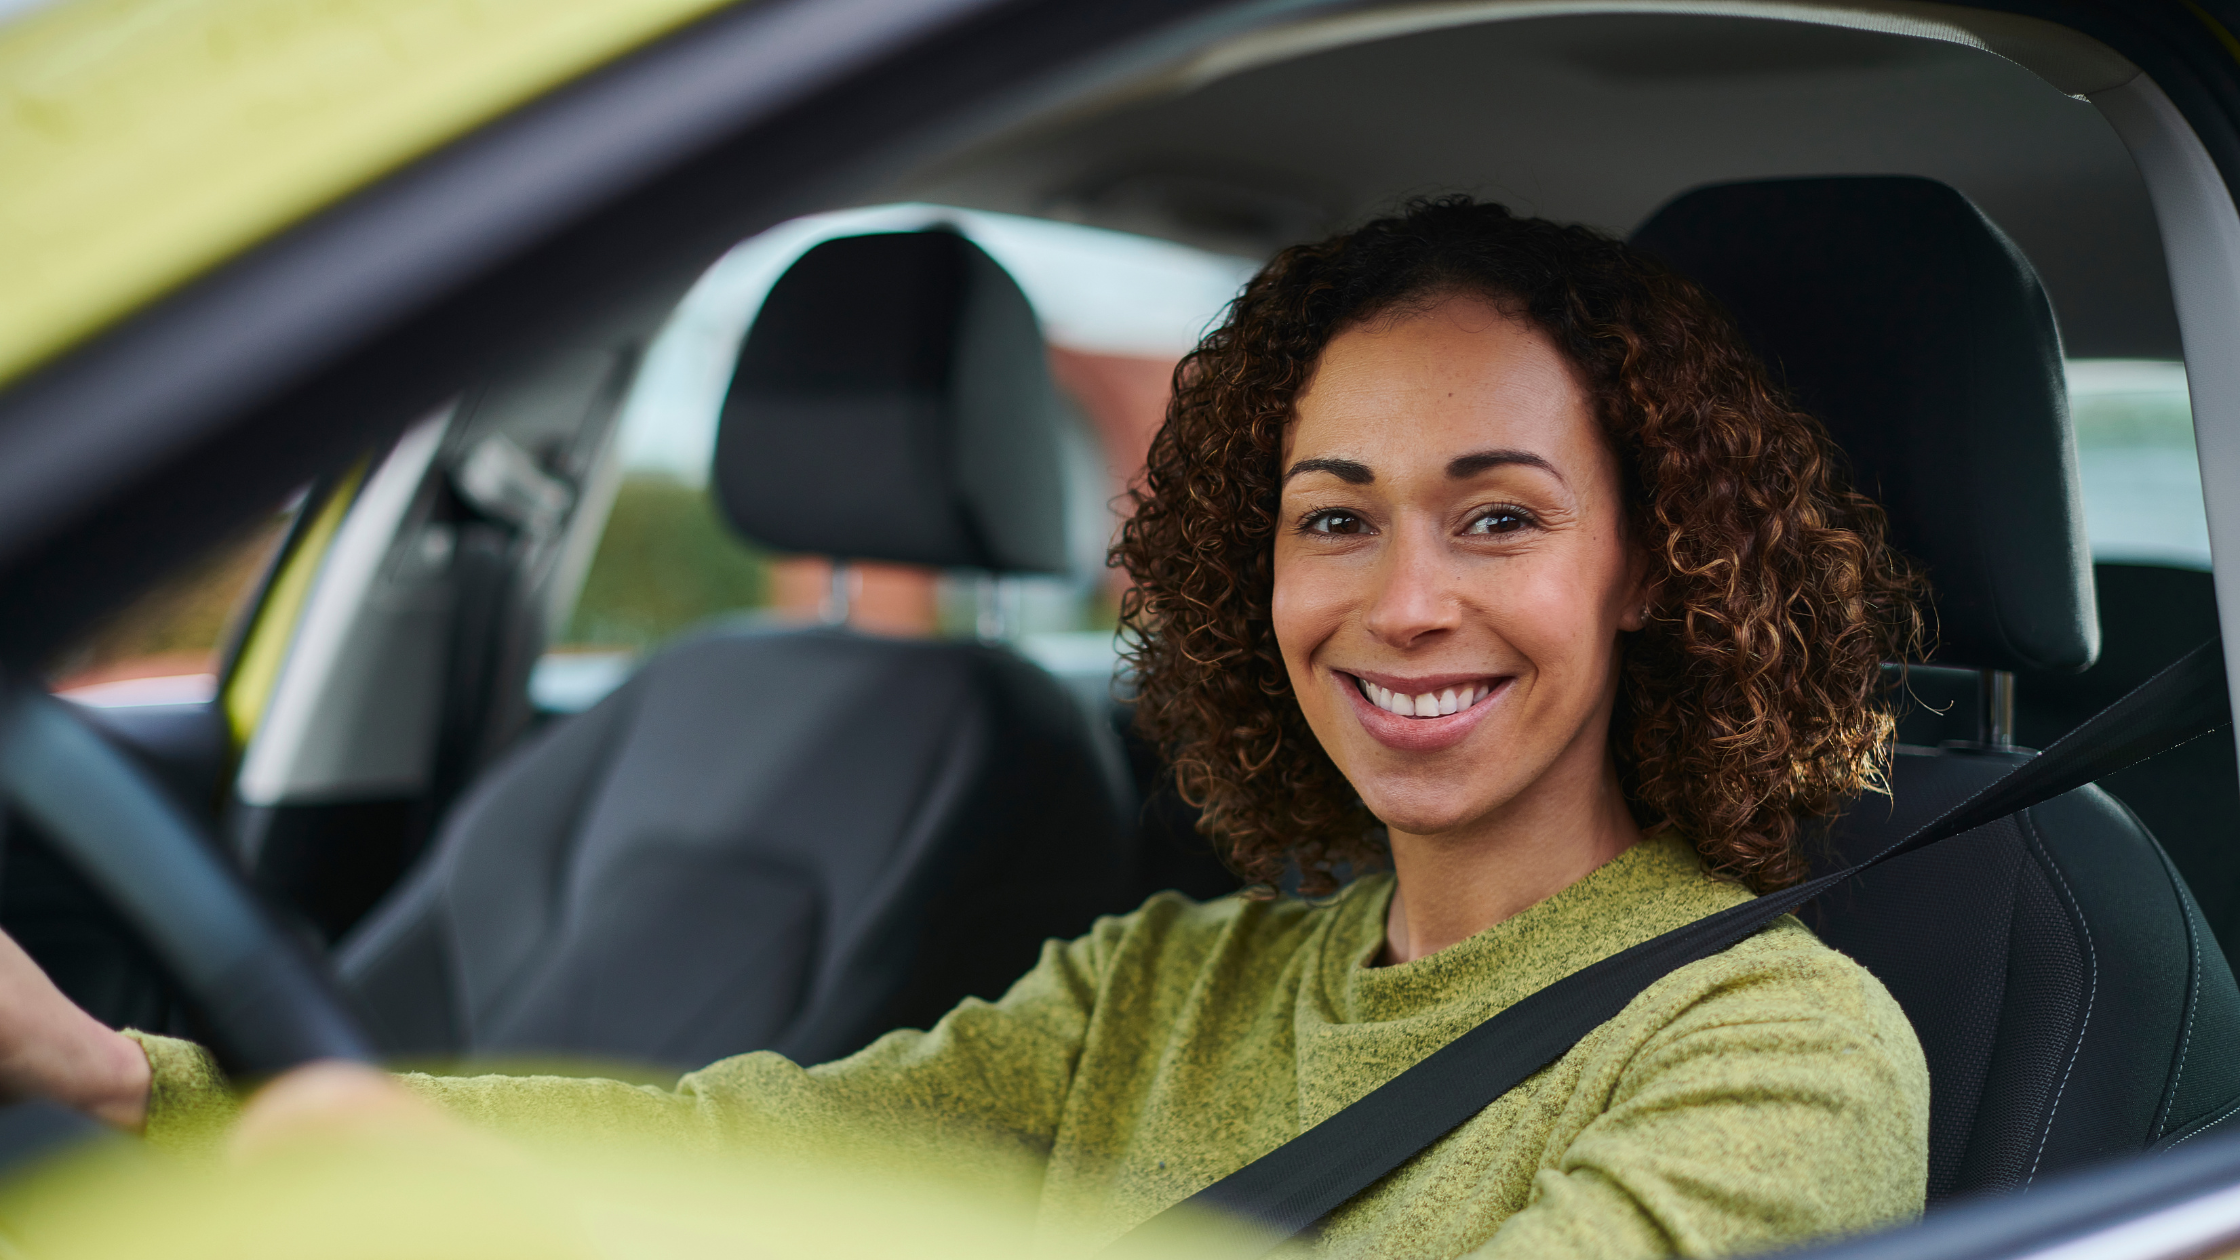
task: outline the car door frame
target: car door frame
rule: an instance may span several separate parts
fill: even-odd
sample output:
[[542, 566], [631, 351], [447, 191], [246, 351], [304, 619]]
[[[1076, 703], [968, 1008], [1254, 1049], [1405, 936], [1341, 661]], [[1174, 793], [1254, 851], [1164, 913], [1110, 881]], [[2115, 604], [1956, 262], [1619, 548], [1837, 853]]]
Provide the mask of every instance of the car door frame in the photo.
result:
[[[841, 194], [872, 165], [929, 149], [1221, 36], [1338, 10], [1338, 4], [1150, 0], [1093, 6], [1054, 0], [768, 0], [718, 11], [444, 147], [181, 288], [0, 390], [0, 607], [0, 662], [19, 670], [94, 617], [314, 473], [382, 444], [467, 384], [568, 346], [611, 346], [646, 335], [700, 269], [740, 237]], [[1972, 11], [2043, 18], [2091, 36], [2142, 68], [2141, 77], [2091, 95], [2138, 159], [2161, 225], [2188, 356], [2221, 610], [2240, 617], [2240, 355], [2217, 353], [2240, 339], [2240, 44], [2237, 0], [2150, 4], [2085, 3], [1762, 5], [1737, 0], [1732, 11], [1786, 17], [1936, 10], [1964, 27]], [[2240, 1237], [2240, 1140], [2211, 1142], [2159, 1166], [2129, 1163], [2026, 1197], [1858, 1244], [1954, 1256], [2028, 1255], [2187, 1208]], [[2119, 1254], [2186, 1254], [2141, 1243]], [[1606, 2], [1579, 9], [1654, 8]]]

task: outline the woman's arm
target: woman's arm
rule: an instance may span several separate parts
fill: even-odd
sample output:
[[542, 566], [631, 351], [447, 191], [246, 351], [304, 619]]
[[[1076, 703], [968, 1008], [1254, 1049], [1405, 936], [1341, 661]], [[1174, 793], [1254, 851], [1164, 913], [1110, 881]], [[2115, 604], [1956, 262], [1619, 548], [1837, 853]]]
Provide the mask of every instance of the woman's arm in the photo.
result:
[[[1093, 1006], [1100, 947], [1094, 935], [1071, 943], [1049, 942], [1038, 965], [994, 1004], [970, 998], [928, 1031], [898, 1030], [847, 1059], [806, 1069], [770, 1052], [736, 1056], [684, 1077], [673, 1090], [580, 1077], [488, 1075], [467, 1077], [409, 1074], [396, 1078], [406, 1090], [477, 1126], [538, 1141], [642, 1137], [664, 1143], [751, 1144], [762, 1149], [863, 1148], [890, 1158], [944, 1158], [965, 1146], [1038, 1156], [1048, 1149]], [[146, 1046], [154, 1087], [147, 1097], [147, 1131], [152, 1142], [181, 1149], [208, 1148], [230, 1131], [238, 1108], [233, 1093], [204, 1050], [176, 1039], [131, 1034]], [[368, 1094], [297, 1093], [313, 1112], [324, 1098], [338, 1098], [338, 1120]]]
[[1708, 993], [1647, 1042], [1618, 1075], [1607, 1104], [1534, 1179], [1528, 1203], [1475, 1255], [1485, 1258], [1733, 1254], [1793, 1246], [1807, 1239], [1861, 1231], [1910, 1219], [1921, 1210], [1926, 1181], [1928, 1079], [1917, 1041], [1894, 1000], [1856, 965], [1830, 954], [1803, 969], [1815, 975], [1747, 977]]

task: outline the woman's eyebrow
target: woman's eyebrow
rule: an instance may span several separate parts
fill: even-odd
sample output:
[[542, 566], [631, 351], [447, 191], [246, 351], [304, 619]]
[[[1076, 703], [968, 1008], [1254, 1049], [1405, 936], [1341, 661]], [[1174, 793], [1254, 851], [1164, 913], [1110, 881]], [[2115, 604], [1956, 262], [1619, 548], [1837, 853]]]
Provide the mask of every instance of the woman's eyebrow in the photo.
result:
[[1286, 483], [1292, 478], [1307, 472], [1326, 472], [1349, 484], [1360, 485], [1372, 483], [1375, 478], [1373, 471], [1366, 465], [1356, 461], [1339, 458], [1313, 458], [1298, 461], [1287, 470], [1283, 479]]
[[1548, 460], [1536, 454], [1519, 450], [1500, 449], [1476, 452], [1457, 457], [1447, 464], [1447, 475], [1453, 479], [1467, 478], [1494, 467], [1513, 464], [1522, 464], [1540, 468], [1557, 477], [1558, 481], [1565, 480], [1559, 470]]

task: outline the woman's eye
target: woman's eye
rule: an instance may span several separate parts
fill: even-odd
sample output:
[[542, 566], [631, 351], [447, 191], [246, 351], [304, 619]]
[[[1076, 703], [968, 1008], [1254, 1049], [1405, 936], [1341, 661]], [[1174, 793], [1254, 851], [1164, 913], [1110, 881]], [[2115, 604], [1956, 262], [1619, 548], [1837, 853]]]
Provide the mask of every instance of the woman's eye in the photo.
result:
[[1527, 528], [1533, 523], [1532, 518], [1522, 510], [1507, 508], [1496, 508], [1486, 512], [1471, 522], [1466, 532], [1481, 535], [1497, 535], [1510, 533]]
[[1304, 523], [1305, 532], [1329, 535], [1351, 535], [1366, 532], [1368, 526], [1356, 513], [1340, 510], [1325, 510], [1311, 515]]

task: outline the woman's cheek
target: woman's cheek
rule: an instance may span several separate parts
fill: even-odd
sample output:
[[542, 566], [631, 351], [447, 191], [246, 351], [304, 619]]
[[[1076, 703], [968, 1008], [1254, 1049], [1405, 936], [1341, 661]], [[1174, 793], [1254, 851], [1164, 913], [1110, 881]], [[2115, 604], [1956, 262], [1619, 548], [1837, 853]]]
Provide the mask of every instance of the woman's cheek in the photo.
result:
[[1605, 652], [1611, 636], [1606, 608], [1609, 599], [1580, 557], [1563, 556], [1509, 570], [1501, 584], [1501, 597], [1486, 609], [1485, 621], [1525, 662], [1542, 681], [1561, 687], [1596, 676], [1595, 661]]
[[1321, 605], [1327, 602], [1327, 593], [1319, 601], [1312, 584], [1296, 562], [1288, 563], [1279, 549], [1275, 570], [1270, 610], [1271, 624], [1286, 666], [1295, 686], [1302, 686], [1311, 672], [1311, 658], [1314, 648], [1329, 635], [1322, 625], [1328, 615]]

